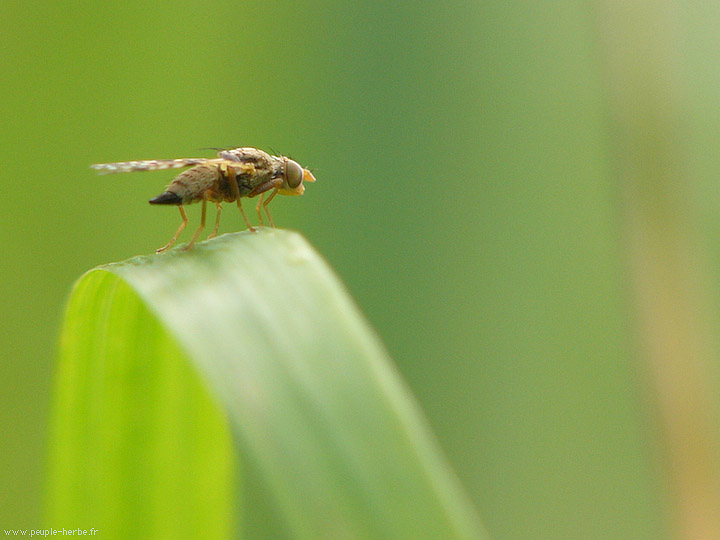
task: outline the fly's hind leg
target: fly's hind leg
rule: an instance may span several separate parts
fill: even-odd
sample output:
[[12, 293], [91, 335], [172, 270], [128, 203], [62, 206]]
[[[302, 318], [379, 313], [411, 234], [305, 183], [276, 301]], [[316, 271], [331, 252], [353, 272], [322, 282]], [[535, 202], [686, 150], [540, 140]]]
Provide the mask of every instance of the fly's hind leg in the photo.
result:
[[198, 228], [190, 241], [187, 245], [183, 247], [183, 251], [187, 251], [189, 249], [193, 246], [195, 241], [200, 233], [205, 227], [206, 215], [207, 199], [203, 199], [202, 201], [201, 222]]
[[183, 221], [170, 241], [163, 247], [156, 250], [156, 253], [160, 253], [165, 251], [171, 247], [177, 239], [179, 235], [186, 226], [188, 222], [188, 218], [184, 209], [182, 206], [178, 206], [180, 213], [182, 217]]
[[216, 217], [216, 221], [214, 229], [212, 233], [208, 236], [208, 240], [216, 236], [217, 232], [218, 232], [220, 219], [222, 208], [220, 203], [216, 201], [217, 212]]

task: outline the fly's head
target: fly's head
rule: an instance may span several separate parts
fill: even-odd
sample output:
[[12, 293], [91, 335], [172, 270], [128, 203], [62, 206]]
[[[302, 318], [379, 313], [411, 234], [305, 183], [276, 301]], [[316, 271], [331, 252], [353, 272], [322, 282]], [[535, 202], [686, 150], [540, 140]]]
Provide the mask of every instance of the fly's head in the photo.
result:
[[279, 167], [277, 170], [277, 176], [283, 179], [283, 184], [277, 191], [283, 195], [302, 195], [304, 192], [304, 182], [315, 182], [315, 178], [309, 170], [302, 167], [296, 162], [286, 157], [280, 157]]

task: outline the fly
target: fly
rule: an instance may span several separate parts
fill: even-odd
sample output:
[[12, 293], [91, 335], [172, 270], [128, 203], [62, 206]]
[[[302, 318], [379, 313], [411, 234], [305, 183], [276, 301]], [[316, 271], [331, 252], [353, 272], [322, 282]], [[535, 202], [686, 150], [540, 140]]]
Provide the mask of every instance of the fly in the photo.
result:
[[[188, 223], [188, 218], [183, 206], [191, 203], [202, 202], [201, 223], [184, 250], [190, 249], [205, 226], [207, 201], [214, 202], [217, 208], [217, 215], [214, 229], [208, 240], [217, 234], [223, 202], [236, 202], [249, 231], [255, 231], [241, 205], [241, 198], [259, 196], [256, 209], [261, 227], [263, 223], [262, 211], [263, 207], [271, 226], [275, 226], [267, 205], [278, 195], [302, 195], [305, 189], [303, 182], [315, 182], [313, 174], [293, 160], [283, 156], [274, 156], [256, 148], [242, 147], [219, 151], [216, 158], [185, 158], [166, 160], [151, 160], [98, 164], [90, 166], [101, 174], [172, 169], [176, 168], [191, 167], [174, 178], [164, 192], [150, 200], [150, 204], [178, 206], [183, 221], [168, 244], [155, 251], [160, 253], [170, 248]], [[263, 201], [264, 195], [269, 192], [269, 196]]]

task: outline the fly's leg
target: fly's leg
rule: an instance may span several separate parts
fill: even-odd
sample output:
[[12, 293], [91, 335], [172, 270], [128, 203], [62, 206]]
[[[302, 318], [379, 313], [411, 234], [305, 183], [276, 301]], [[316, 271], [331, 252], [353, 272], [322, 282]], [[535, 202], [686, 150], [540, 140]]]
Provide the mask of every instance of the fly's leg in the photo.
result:
[[179, 235], [186, 226], [188, 222], [188, 218], [184, 209], [182, 206], [178, 206], [180, 213], [182, 217], [183, 221], [172, 238], [167, 245], [163, 247], [156, 250], [156, 253], [160, 253], [165, 251], [171, 247], [177, 239]]
[[206, 206], [207, 200], [203, 198], [202, 203], [201, 222], [198, 228], [189, 243], [184, 247], [183, 246], [183, 251], [187, 251], [189, 249], [193, 246], [196, 239], [205, 226], [206, 216]]
[[227, 168], [228, 181], [231, 193], [236, 201], [241, 214], [248, 228], [251, 232], [255, 232], [256, 230], [251, 224], [242, 206], [241, 202], [241, 198], [239, 193], [239, 189], [237, 184], [235, 170], [232, 166]]
[[264, 224], [261, 211], [261, 205], [263, 200], [264, 194], [265, 193], [261, 193], [259, 197], [258, 202], [256, 206], [256, 210], [259, 220], [260, 225], [264, 227]]
[[275, 226], [271, 215], [269, 211], [268, 206], [269, 204], [278, 192], [278, 189], [276, 188], [264, 203], [264, 208], [272, 228], [275, 228]]
[[214, 229], [212, 233], [208, 236], [208, 240], [216, 236], [217, 232], [218, 232], [221, 213], [222, 208], [220, 203], [216, 201], [217, 212], [216, 217], [216, 221]]
[[256, 210], [260, 219], [260, 223], [262, 224], [261, 205], [263, 205], [262, 199], [264, 193], [272, 189], [275, 190], [264, 203], [264, 207], [270, 221], [270, 225], [274, 228], [274, 224], [272, 218], [267, 209], [267, 206], [275, 195], [282, 184], [282, 179], [276, 179], [256, 186], [248, 195], [248, 197], [253, 197], [260, 194], [260, 198], [256, 206]]
[[248, 229], [252, 232], [256, 232], [256, 230], [252, 225], [249, 220], [242, 206], [240, 197], [237, 200], [237, 204], [242, 216], [248, 227]]

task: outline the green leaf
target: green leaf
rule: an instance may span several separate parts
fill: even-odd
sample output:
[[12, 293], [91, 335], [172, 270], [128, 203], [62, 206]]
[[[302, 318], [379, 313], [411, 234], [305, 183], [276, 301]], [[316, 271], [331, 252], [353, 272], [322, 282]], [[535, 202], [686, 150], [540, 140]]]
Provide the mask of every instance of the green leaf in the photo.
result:
[[414, 400], [394, 370], [386, 352], [328, 266], [298, 233], [261, 228], [257, 234], [237, 233], [197, 245], [193, 250], [137, 258], [92, 270], [78, 281], [69, 302], [62, 337], [51, 443], [49, 523], [84, 529], [100, 528], [103, 538], [226, 538], [231, 537], [315, 539], [478, 539], [484, 537], [473, 509], [442, 456]]

